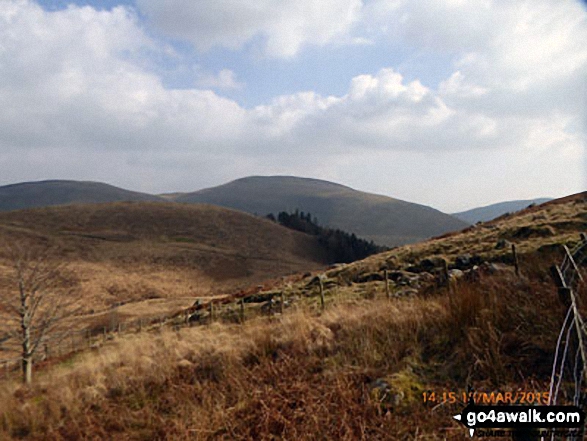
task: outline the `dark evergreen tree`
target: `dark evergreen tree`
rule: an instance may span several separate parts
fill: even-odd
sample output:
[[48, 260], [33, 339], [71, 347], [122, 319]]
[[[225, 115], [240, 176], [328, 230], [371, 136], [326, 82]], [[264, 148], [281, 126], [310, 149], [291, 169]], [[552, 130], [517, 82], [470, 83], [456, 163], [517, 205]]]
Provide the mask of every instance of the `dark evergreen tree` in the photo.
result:
[[[368, 241], [358, 238], [354, 233], [350, 234], [338, 229], [330, 229], [319, 226], [318, 221], [316, 217], [312, 218], [311, 214], [302, 212], [297, 210], [292, 214], [285, 212], [279, 212], [277, 216], [277, 222], [288, 228], [303, 232], [311, 235], [318, 236], [319, 243], [325, 248], [332, 263], [348, 263], [353, 261], [362, 259], [376, 253], [384, 251], [388, 248], [375, 245], [372, 241]], [[273, 214], [266, 216], [271, 219], [275, 219], [275, 216]]]

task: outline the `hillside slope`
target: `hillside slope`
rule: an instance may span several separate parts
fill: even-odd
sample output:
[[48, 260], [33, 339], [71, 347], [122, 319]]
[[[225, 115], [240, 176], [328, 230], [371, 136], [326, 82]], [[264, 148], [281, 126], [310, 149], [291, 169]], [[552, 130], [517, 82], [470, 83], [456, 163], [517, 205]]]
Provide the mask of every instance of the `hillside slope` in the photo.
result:
[[314, 179], [280, 176], [250, 177], [236, 180], [220, 186], [178, 196], [175, 201], [193, 203], [208, 203], [232, 208], [261, 215], [283, 211], [293, 212], [298, 209], [316, 216], [322, 225], [351, 232], [382, 245], [392, 246], [419, 241], [439, 234], [464, 228], [468, 224], [432, 208], [380, 195], [361, 192], [345, 186], [325, 181]]
[[[121, 202], [117, 203], [62, 206], [0, 213], [0, 242], [10, 243], [15, 240], [24, 240], [33, 245], [47, 242], [58, 247], [60, 255], [54, 258], [65, 260], [75, 274], [78, 286], [94, 308], [128, 302], [159, 298], [164, 299], [185, 298], [220, 293], [298, 271], [318, 268], [325, 264], [324, 252], [315, 238], [280, 226], [270, 221], [237, 211], [214, 206], [143, 202]], [[0, 249], [0, 273], [2, 269], [2, 258], [6, 251]]]
[[[206, 326], [158, 327], [149, 332], [123, 334], [105, 341], [100, 350], [86, 351], [67, 360], [56, 359], [39, 371], [37, 384], [29, 388], [17, 384], [17, 370], [0, 393], [0, 438], [5, 439], [84, 439], [92, 437], [130, 439], [221, 439], [460, 440], [469, 438], [468, 429], [454, 419], [469, 403], [471, 388], [476, 403], [544, 405], [557, 398], [556, 405], [568, 405], [579, 399], [572, 376], [581, 351], [560, 339], [561, 327], [572, 330], [548, 267], [563, 260], [562, 243], [572, 248], [587, 228], [587, 193], [564, 198], [427, 242], [402, 247], [350, 264], [330, 268], [323, 273], [325, 304], [320, 308], [315, 274], [301, 276], [271, 290], [281, 292], [294, 307], [254, 316], [252, 304], [247, 304], [246, 320], [236, 325], [218, 306], [215, 322], [205, 321]], [[445, 257], [451, 268], [449, 282], [431, 265], [435, 257]], [[567, 359], [555, 392], [551, 383], [552, 361]], [[515, 243], [520, 253], [520, 274], [514, 273], [510, 246], [503, 246], [502, 240]], [[479, 256], [484, 263], [464, 265], [463, 253]], [[515, 434], [511, 439], [539, 439], [526, 433]], [[579, 313], [587, 315], [583, 301]], [[225, 306], [227, 314], [234, 304]], [[386, 290], [385, 274], [390, 280]]]
[[550, 198], [536, 198], [538, 199], [524, 200], [519, 200], [502, 202], [481, 207], [477, 207], [466, 211], [451, 214], [453, 216], [467, 223], [474, 224], [480, 221], [483, 222], [489, 221], [507, 213], [515, 212], [523, 209], [532, 204], [538, 205], [551, 200]]
[[58, 205], [76, 203], [96, 203], [126, 201], [159, 201], [164, 199], [157, 196], [127, 190], [103, 183], [84, 181], [49, 180], [45, 181], [20, 183], [0, 187], [0, 211], [4, 211]]

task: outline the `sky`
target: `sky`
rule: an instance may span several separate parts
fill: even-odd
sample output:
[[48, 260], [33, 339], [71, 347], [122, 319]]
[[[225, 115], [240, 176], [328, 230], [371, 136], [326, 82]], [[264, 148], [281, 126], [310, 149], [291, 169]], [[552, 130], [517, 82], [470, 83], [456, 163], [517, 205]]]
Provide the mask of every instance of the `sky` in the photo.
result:
[[198, 190], [250, 175], [289, 175], [318, 178], [452, 212], [506, 200], [557, 197], [587, 190], [587, 2], [574, 0], [189, 0], [0, 0], [0, 185], [47, 179], [97, 180], [133, 190], [154, 193]]

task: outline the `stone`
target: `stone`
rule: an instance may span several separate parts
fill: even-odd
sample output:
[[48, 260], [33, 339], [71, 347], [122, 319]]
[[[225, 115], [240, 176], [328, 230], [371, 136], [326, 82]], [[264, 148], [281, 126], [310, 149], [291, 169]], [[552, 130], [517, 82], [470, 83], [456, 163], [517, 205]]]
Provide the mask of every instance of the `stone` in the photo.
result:
[[356, 277], [355, 282], [358, 283], [364, 283], [374, 281], [384, 281], [385, 279], [383, 274], [375, 272], [371, 272], [369, 273], [360, 274]]
[[457, 269], [453, 269], [449, 271], [449, 275], [450, 279], [456, 280], [461, 278], [466, 274], [461, 270]]
[[396, 392], [392, 388], [388, 381], [382, 378], [378, 378], [370, 383], [368, 386], [370, 398], [386, 409], [389, 409], [400, 405], [404, 397], [403, 391]]
[[499, 239], [496, 244], [495, 248], [496, 250], [507, 249], [511, 248], [511, 243], [505, 239]]
[[419, 292], [415, 289], [411, 288], [404, 288], [394, 293], [394, 296], [400, 298], [413, 297], [417, 295], [418, 293]]
[[455, 268], [460, 270], [464, 270], [469, 269], [476, 265], [482, 264], [482, 260], [479, 256], [473, 255], [473, 256], [467, 253], [462, 255], [457, 256], [455, 260]]

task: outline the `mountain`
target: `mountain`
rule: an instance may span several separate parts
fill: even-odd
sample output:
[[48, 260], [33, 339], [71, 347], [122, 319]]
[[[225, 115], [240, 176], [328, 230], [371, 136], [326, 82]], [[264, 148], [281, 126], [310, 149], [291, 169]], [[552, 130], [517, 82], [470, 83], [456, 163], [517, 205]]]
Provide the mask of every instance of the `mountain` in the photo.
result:
[[[144, 301], [151, 299], [187, 299], [192, 302], [194, 297], [222, 293], [293, 273], [317, 269], [327, 264], [325, 251], [316, 237], [288, 229], [268, 220], [238, 211], [210, 205], [191, 205], [168, 202], [119, 202], [102, 204], [80, 204], [12, 211], [0, 213], [0, 275], [5, 273], [7, 262], [6, 245], [15, 242], [22, 242], [32, 249], [47, 243], [59, 249], [59, 254], [52, 258], [65, 261], [75, 275], [74, 280], [91, 307], [99, 309], [121, 303]], [[3, 280], [0, 276], [0, 290], [9, 288], [1, 285]]]
[[159, 201], [164, 200], [157, 196], [123, 189], [107, 184], [96, 182], [60, 180], [49, 180], [45, 181], [20, 183], [0, 187], [0, 211], [4, 211], [47, 206], [77, 203], [96, 203], [126, 201]]
[[393, 246], [420, 241], [427, 238], [466, 227], [467, 223], [432, 208], [384, 196], [358, 191], [339, 184], [315, 179], [281, 176], [242, 178], [220, 186], [189, 193], [170, 193], [162, 195], [154, 195], [126, 190], [105, 183], [58, 180], [20, 183], [0, 187], [0, 211], [6, 211], [66, 204], [117, 202], [122, 201], [136, 201], [206, 203], [235, 209], [260, 216], [283, 211], [293, 212], [297, 209], [306, 213], [310, 212], [324, 226], [350, 232], [381, 245]]
[[474, 224], [480, 221], [485, 222], [496, 218], [506, 213], [512, 213], [523, 209], [532, 204], [538, 205], [551, 200], [550, 198], [536, 198], [538, 199], [508, 201], [477, 208], [457, 213], [453, 213], [452, 216], [470, 224]]
[[324, 226], [341, 229], [383, 245], [393, 246], [420, 241], [430, 237], [467, 227], [467, 223], [429, 207], [384, 196], [363, 192], [335, 183], [314, 179], [284, 176], [275, 176], [263, 177], [255, 176], [236, 180], [223, 185], [177, 196], [174, 201], [189, 203], [207, 203], [232, 208], [262, 216], [283, 211], [293, 212], [297, 210], [311, 213]]

